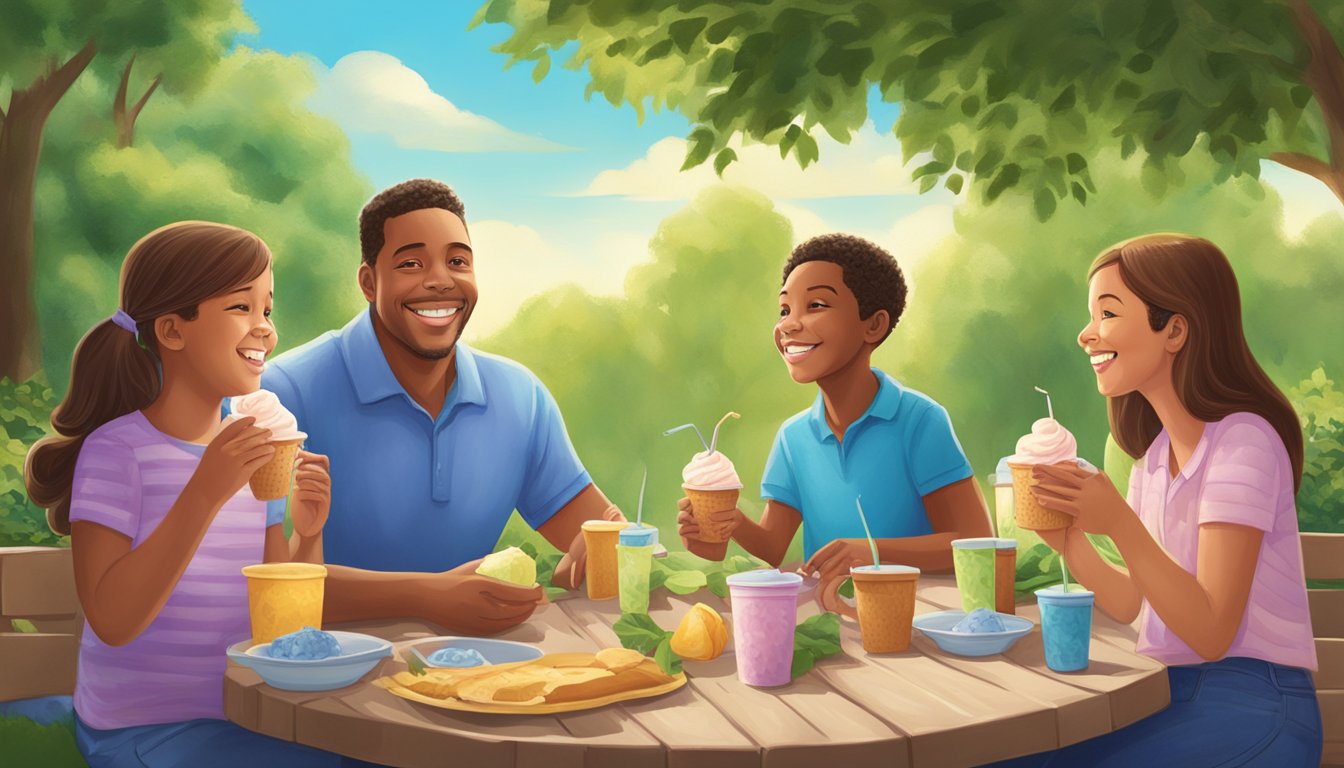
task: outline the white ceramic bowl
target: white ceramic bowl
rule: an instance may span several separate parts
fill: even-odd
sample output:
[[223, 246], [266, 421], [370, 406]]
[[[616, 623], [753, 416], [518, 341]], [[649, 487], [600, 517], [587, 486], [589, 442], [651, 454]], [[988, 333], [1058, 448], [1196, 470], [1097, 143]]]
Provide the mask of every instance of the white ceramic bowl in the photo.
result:
[[913, 626], [936, 643], [942, 651], [963, 656], [986, 656], [1002, 653], [1007, 650], [1021, 637], [1031, 632], [1035, 624], [1028, 619], [1006, 613], [997, 613], [1005, 627], [1005, 632], [965, 633], [952, 631], [953, 627], [967, 615], [958, 609], [915, 616]]
[[440, 636], [417, 640], [405, 647], [429, 667], [438, 667], [429, 661], [429, 657], [435, 652], [443, 648], [452, 647], [477, 651], [491, 665], [534, 660], [542, 656], [543, 652], [535, 646], [519, 642], [471, 637], [449, 636]]
[[365, 634], [340, 631], [328, 631], [339, 643], [342, 653], [338, 656], [315, 660], [282, 659], [269, 656], [270, 642], [249, 647], [250, 639], [234, 644], [227, 649], [227, 658], [257, 672], [267, 684], [278, 689], [296, 691], [322, 691], [340, 688], [353, 684], [371, 670], [381, 659], [392, 655], [392, 645], [388, 641]]

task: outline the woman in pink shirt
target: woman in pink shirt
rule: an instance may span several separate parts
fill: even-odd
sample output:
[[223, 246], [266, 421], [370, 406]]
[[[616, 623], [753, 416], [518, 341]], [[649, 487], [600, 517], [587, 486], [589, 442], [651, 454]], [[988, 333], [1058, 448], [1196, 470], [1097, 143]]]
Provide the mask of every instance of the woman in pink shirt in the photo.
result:
[[[1050, 466], [1035, 468], [1033, 493], [1043, 505], [1075, 516], [1068, 529], [1041, 532], [1048, 545], [1065, 554], [1070, 570], [1095, 593], [1097, 607], [1121, 622], [1141, 621], [1138, 650], [1168, 664], [1172, 704], [1162, 712], [1110, 734], [1056, 751], [1008, 762], [1014, 765], [1129, 766], [1145, 762], [1186, 766], [1317, 766], [1323, 749], [1320, 713], [1310, 673], [1316, 666], [1294, 500], [1302, 473], [1303, 445], [1297, 414], [1253, 358], [1244, 338], [1236, 277], [1224, 254], [1209, 241], [1184, 235], [1154, 234], [1123, 242], [1102, 253], [1091, 265], [1088, 303], [1091, 319], [1077, 337], [1096, 374], [1098, 390], [1107, 397], [1111, 431], [1121, 448], [1137, 459], [1125, 500], [1104, 475]], [[1127, 569], [1103, 562], [1083, 534], [1108, 534], [1125, 558]]]

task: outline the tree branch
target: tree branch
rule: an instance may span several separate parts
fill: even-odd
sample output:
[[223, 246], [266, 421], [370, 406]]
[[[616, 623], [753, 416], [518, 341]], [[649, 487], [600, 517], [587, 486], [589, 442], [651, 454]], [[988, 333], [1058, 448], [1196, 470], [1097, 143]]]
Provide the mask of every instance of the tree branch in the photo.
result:
[[118, 126], [119, 130], [124, 119], [126, 110], [125, 107], [130, 74], [132, 70], [135, 59], [135, 54], [132, 54], [124, 68], [120, 78], [118, 88], [114, 98], [113, 111], [114, 121]]
[[91, 37], [83, 47], [67, 61], [45, 76], [37, 79], [28, 90], [39, 95], [43, 107], [48, 114], [69, 89], [75, 80], [89, 64], [97, 52], [97, 45]]
[[1294, 0], [1292, 7], [1295, 20], [1303, 40], [1312, 56], [1303, 74], [1305, 82], [1311, 89], [1323, 114], [1328, 132], [1330, 164], [1335, 174], [1344, 173], [1344, 56], [1330, 33], [1307, 0]]
[[132, 108], [130, 116], [131, 123], [133, 124], [151, 96], [160, 84], [162, 79], [162, 74], [157, 74], [146, 91]]
[[1323, 183], [1344, 203], [1344, 174], [1334, 168], [1328, 163], [1315, 157], [1306, 154], [1293, 152], [1275, 152], [1268, 155], [1270, 160], [1291, 169], [1309, 175]]
[[126, 103], [129, 81], [135, 59], [134, 53], [123, 70], [113, 105], [113, 115], [118, 134], [117, 145], [119, 149], [132, 146], [134, 138], [134, 127], [138, 117], [147, 102], [162, 81], [162, 74], [156, 75], [145, 92], [135, 104], [128, 109]]

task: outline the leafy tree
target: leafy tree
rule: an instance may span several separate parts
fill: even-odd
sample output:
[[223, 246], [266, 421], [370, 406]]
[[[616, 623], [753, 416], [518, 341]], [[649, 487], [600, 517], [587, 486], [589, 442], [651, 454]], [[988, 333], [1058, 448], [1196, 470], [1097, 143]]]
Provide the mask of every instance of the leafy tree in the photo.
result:
[[1102, 0], [1084, 3], [1006, 3], [995, 0], [908, 0], [891, 4], [862, 0], [810, 0], [782, 3], [705, 0], [487, 0], [475, 20], [512, 26], [512, 35], [497, 47], [511, 62], [531, 61], [538, 81], [550, 70], [552, 54], [571, 51], [565, 66], [589, 69], [588, 94], [599, 93], [614, 105], [675, 109], [692, 121], [685, 167], [713, 158], [719, 172], [736, 158], [728, 143], [733, 136], [774, 145], [806, 166], [818, 158], [817, 129], [845, 143], [865, 121], [870, 91], [902, 107], [893, 129], [907, 157], [928, 156], [914, 174], [926, 192], [941, 182], [956, 194], [969, 184], [989, 203], [1011, 187], [1030, 194], [1035, 215], [1043, 221], [1068, 197], [1084, 204], [1098, 189], [1091, 166], [1106, 148], [1145, 158], [1144, 185], [1158, 191], [1179, 175], [1177, 161], [1193, 151], [1216, 159], [1215, 180], [1256, 174], [1266, 158], [1319, 178], [1344, 202], [1344, 59], [1336, 41], [1344, 31], [1344, 5], [1320, 0]]
[[[0, 270], [6, 278], [0, 285], [0, 328], [0, 376], [23, 377], [36, 367], [38, 349], [32, 292], [34, 191], [47, 119], [86, 69], [118, 82], [130, 76], [129, 58], [138, 51], [160, 74], [166, 92], [191, 93], [201, 84], [215, 64], [225, 55], [234, 35], [247, 24], [238, 0], [198, 0], [191, 2], [104, 3], [93, 0], [7, 0], [0, 30], [0, 81], [8, 92], [8, 104], [0, 110], [0, 233]], [[124, 94], [116, 100], [125, 136], [129, 135], [143, 102], [126, 109]], [[114, 99], [107, 100], [103, 110], [113, 106]]]

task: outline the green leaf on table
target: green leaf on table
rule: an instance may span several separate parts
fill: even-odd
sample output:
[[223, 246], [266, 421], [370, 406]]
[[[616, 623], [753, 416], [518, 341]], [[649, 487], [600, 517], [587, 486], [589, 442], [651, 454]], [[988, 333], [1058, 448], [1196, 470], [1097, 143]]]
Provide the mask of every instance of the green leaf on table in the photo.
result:
[[557, 600], [562, 600], [577, 596], [579, 591], [573, 591], [560, 587], [547, 584], [543, 588], [546, 595], [547, 599], [553, 602]]
[[845, 598], [850, 599], [854, 599], [854, 588], [852, 578], [846, 578], [837, 590], [837, 594]]
[[646, 655], [655, 650], [663, 640], [673, 634], [664, 630], [647, 614], [625, 613], [613, 624], [613, 628], [623, 647], [635, 650]]
[[793, 654], [791, 669], [791, 679], [795, 679], [805, 674], [811, 670], [815, 664], [815, 658], [811, 652], [803, 648], [796, 647]]
[[664, 586], [666, 580], [671, 572], [660, 566], [656, 566], [651, 570], [650, 577], [649, 591], [652, 592]]
[[668, 631], [658, 644], [654, 654], [654, 659], [665, 674], [673, 676], [682, 672], [682, 663], [680, 657], [671, 650], [670, 644], [673, 633]]
[[415, 654], [409, 650], [404, 650], [401, 654], [402, 658], [406, 663], [411, 674], [418, 676], [422, 676], [426, 674], [426, 667], [423, 661]]
[[837, 614], [827, 612], [809, 618], [795, 628], [795, 648], [806, 648], [818, 659], [838, 653], [841, 649], [839, 633], [840, 620]]
[[726, 599], [729, 594], [729, 589], [727, 583], [727, 574], [720, 571], [709, 574], [706, 578], [707, 587], [711, 593], [722, 599]]
[[699, 571], [679, 571], [671, 574], [667, 577], [664, 586], [670, 591], [676, 594], [683, 595], [692, 593], [706, 586], [707, 581], [704, 573]]
[[13, 631], [20, 633], [37, 633], [38, 631], [34, 624], [30, 621], [26, 619], [12, 619], [10, 623]]

